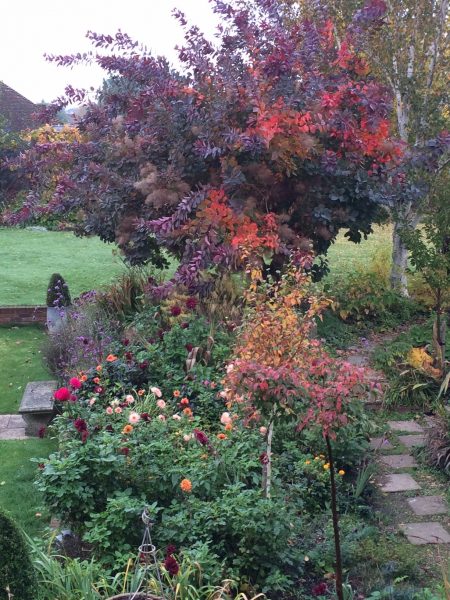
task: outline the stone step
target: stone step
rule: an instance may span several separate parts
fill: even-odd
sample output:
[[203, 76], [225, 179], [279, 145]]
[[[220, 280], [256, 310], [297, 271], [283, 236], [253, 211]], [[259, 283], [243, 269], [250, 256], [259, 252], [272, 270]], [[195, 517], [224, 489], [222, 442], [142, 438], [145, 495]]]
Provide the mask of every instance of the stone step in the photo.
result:
[[442, 496], [418, 496], [420, 497], [408, 498], [407, 501], [411, 509], [416, 515], [421, 516], [443, 514], [447, 514], [449, 509], [446, 499]]
[[375, 437], [370, 439], [370, 443], [369, 445], [372, 450], [389, 450], [393, 448], [393, 445], [386, 438], [380, 437]]
[[425, 436], [422, 434], [413, 435], [397, 436], [400, 443], [408, 448], [416, 447], [420, 447], [425, 445]]
[[0, 415], [0, 440], [20, 439], [24, 439], [27, 437], [25, 431], [26, 424], [21, 415], [15, 414], [8, 414], [4, 415]]
[[424, 431], [423, 427], [416, 422], [412, 420], [407, 420], [401, 421], [397, 420], [393, 420], [387, 422], [387, 423], [391, 430], [396, 431], [410, 433], [423, 433]]
[[385, 455], [380, 457], [380, 461], [387, 466], [395, 469], [408, 468], [414, 468], [418, 466], [417, 462], [413, 456], [408, 454], [394, 454], [390, 455]]
[[380, 483], [381, 491], [388, 493], [403, 492], [413, 490], [421, 489], [421, 487], [414, 479], [410, 474], [402, 473], [397, 474], [389, 474], [384, 476], [382, 482]]
[[405, 534], [409, 542], [413, 545], [438, 544], [446, 544], [450, 543], [450, 535], [439, 522], [422, 522], [420, 523], [411, 523], [401, 524], [399, 527], [401, 531]]

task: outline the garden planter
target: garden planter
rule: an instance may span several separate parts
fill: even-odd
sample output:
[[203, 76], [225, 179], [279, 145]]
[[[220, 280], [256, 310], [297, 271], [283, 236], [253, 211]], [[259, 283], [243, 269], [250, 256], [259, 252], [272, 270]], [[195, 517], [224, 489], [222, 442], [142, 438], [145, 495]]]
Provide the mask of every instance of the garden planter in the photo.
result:
[[64, 309], [56, 307], [47, 307], [47, 327], [49, 332], [53, 333], [57, 331], [61, 326], [61, 325], [65, 319]]

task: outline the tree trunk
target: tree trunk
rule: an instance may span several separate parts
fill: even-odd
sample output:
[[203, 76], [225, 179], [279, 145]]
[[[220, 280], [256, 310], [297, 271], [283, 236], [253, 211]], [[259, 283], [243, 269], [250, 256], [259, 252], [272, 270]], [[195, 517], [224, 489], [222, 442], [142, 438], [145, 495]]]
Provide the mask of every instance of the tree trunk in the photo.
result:
[[406, 272], [408, 255], [408, 251], [401, 239], [399, 234], [402, 224], [398, 221], [394, 221], [393, 240], [392, 265], [391, 269], [390, 280], [391, 288], [407, 298], [409, 296], [408, 292]]
[[332, 518], [334, 535], [335, 549], [335, 576], [336, 592], [338, 600], [344, 600], [343, 581], [343, 577], [342, 556], [340, 538], [339, 515], [337, 503], [337, 493], [335, 477], [333, 456], [331, 444], [329, 436], [325, 437], [326, 442], [329, 465], [330, 478]]

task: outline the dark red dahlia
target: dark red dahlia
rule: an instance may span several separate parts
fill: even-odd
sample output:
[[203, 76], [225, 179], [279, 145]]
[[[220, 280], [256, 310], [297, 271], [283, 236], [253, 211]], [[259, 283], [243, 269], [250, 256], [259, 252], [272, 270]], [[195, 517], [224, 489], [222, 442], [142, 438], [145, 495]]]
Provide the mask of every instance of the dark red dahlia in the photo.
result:
[[87, 441], [89, 434], [90, 433], [86, 430], [83, 430], [81, 433], [81, 440], [83, 444]]
[[127, 456], [128, 456], [129, 452], [129, 448], [127, 447], [123, 447], [121, 448], [120, 448], [119, 452], [124, 455]]
[[197, 299], [193, 297], [191, 297], [186, 300], [186, 306], [189, 310], [193, 310], [196, 308], [197, 304]]
[[172, 316], [176, 317], [180, 315], [182, 311], [180, 307], [177, 305], [175, 305], [171, 307], [170, 312]]
[[185, 347], [187, 351], [187, 352], [191, 352], [193, 349], [193, 345], [189, 343], [188, 342], [185, 346]]
[[328, 590], [327, 585], [325, 582], [321, 582], [313, 587], [312, 590], [312, 595], [315, 596], [320, 596], [326, 594]]
[[187, 322], [183, 322], [182, 324], [181, 322], [181, 327], [182, 329], [186, 329], [189, 328], [189, 323]]
[[128, 346], [129, 344], [129, 340], [128, 338], [124, 338], [126, 339], [122, 340], [122, 344], [125, 346]]
[[142, 420], [147, 422], [150, 421], [150, 417], [149, 413], [144, 412], [143, 414], [142, 412], [140, 416]]
[[268, 452], [264, 452], [259, 456], [259, 460], [261, 464], [266, 465], [267, 465], [269, 461], [269, 457], [267, 453]]
[[45, 426], [43, 426], [39, 428], [38, 433], [38, 437], [40, 438], [44, 438], [46, 435], [46, 431], [47, 431]]
[[205, 433], [204, 432], [197, 429], [194, 429], [194, 435], [197, 441], [202, 445], [209, 445], [209, 439]]
[[74, 425], [78, 432], [83, 432], [87, 430], [87, 424], [85, 420], [81, 418], [77, 418], [74, 422]]
[[139, 368], [142, 370], [146, 370], [149, 364], [150, 363], [146, 360], [145, 360], [140, 363], [139, 364]]
[[177, 551], [177, 549], [175, 545], [171, 544], [167, 546], [166, 551], [166, 556], [169, 556], [175, 554]]
[[169, 555], [170, 556], [167, 556], [164, 562], [164, 566], [168, 573], [172, 577], [177, 575], [179, 571], [179, 566], [176, 560], [173, 556]]

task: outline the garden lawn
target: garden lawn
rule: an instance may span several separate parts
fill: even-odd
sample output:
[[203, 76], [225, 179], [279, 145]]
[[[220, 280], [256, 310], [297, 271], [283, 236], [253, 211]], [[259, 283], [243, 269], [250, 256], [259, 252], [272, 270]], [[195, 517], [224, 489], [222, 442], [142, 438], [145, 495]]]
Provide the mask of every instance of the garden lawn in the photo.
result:
[[363, 240], [357, 244], [349, 241], [344, 237], [345, 231], [341, 232], [338, 236], [335, 243], [330, 247], [328, 254], [330, 272], [325, 281], [332, 283], [336, 279], [340, 280], [353, 273], [358, 270], [364, 270], [372, 266], [375, 261], [381, 269], [390, 270], [392, 251], [392, 225], [382, 226], [374, 226], [374, 233], [368, 236], [367, 240]]
[[26, 383], [32, 381], [52, 379], [42, 362], [41, 347], [45, 339], [45, 330], [38, 326], [24, 326], [20, 327], [0, 327], [0, 414], [17, 413]]
[[119, 255], [112, 252], [118, 252], [116, 245], [101, 242], [97, 237], [87, 238], [80, 238], [69, 232], [58, 232], [0, 228], [0, 305], [43, 305], [45, 301], [48, 281], [52, 273], [59, 272], [68, 283], [72, 298], [78, 296], [81, 292], [99, 288], [111, 282], [116, 276], [124, 271], [125, 267]]
[[33, 483], [38, 466], [36, 462], [31, 462], [31, 458], [38, 457], [43, 459], [56, 449], [56, 441], [45, 439], [32, 438], [25, 440], [0, 440], [0, 502], [0, 506], [10, 512], [27, 534], [31, 536], [39, 534], [44, 526], [48, 526], [49, 516], [42, 508], [41, 497]]

